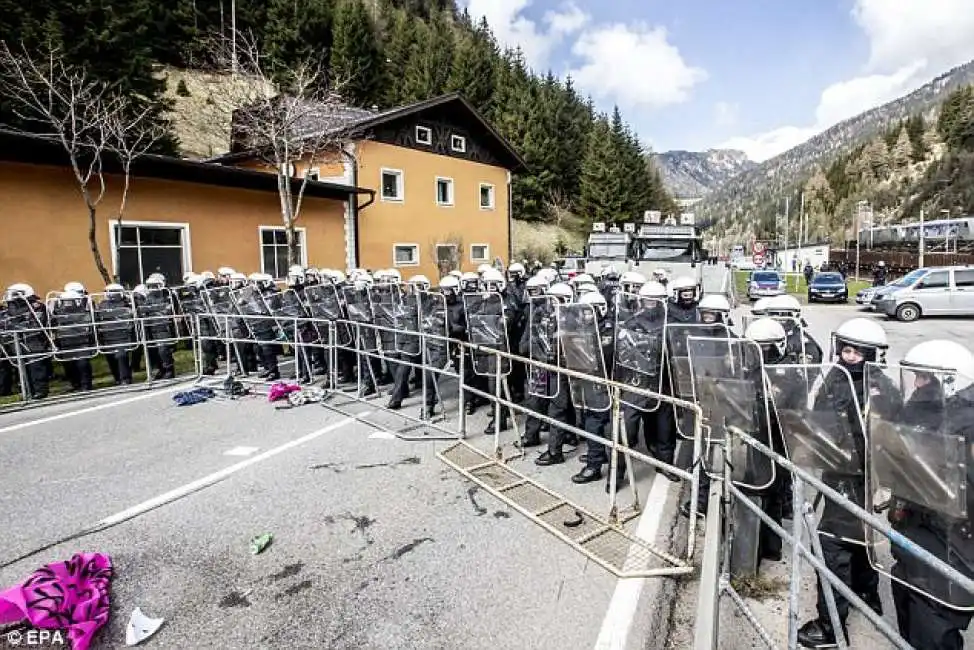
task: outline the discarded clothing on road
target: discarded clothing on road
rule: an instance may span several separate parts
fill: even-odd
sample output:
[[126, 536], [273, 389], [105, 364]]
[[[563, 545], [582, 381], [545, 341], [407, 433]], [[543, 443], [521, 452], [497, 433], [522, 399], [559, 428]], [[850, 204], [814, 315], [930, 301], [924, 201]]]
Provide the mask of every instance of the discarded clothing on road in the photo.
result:
[[290, 394], [301, 390], [301, 387], [297, 384], [289, 384], [285, 382], [275, 382], [270, 388], [268, 394], [268, 400], [271, 402], [281, 401], [287, 399]]
[[109, 556], [95, 553], [75, 554], [69, 561], [46, 564], [35, 571], [23, 584], [0, 591], [0, 625], [20, 622], [26, 619], [34, 628], [66, 630], [73, 650], [87, 650], [95, 633], [108, 621], [110, 610], [110, 589], [114, 571]]
[[202, 387], [176, 393], [173, 398], [177, 406], [183, 406], [196, 404], [204, 402], [215, 396], [215, 392], [212, 388]]

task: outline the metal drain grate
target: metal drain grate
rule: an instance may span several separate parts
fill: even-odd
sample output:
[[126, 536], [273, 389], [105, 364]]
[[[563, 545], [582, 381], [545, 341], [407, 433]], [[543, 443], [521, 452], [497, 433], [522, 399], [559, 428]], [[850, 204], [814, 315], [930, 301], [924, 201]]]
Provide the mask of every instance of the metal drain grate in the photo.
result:
[[[442, 461], [502, 501], [619, 578], [640, 578], [689, 574], [694, 570], [690, 564], [637, 537], [624, 528], [624, 524], [610, 524], [607, 519], [595, 515], [463, 441], [459, 441], [436, 454]], [[626, 520], [634, 518], [639, 514], [633, 513]]]

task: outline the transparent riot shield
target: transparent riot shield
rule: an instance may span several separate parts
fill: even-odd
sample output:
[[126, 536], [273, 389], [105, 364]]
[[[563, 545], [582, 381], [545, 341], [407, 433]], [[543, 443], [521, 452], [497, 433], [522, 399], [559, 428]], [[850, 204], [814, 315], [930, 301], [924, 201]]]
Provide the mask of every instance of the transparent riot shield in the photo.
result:
[[83, 296], [75, 299], [58, 298], [53, 303], [50, 315], [50, 326], [55, 344], [54, 359], [61, 361], [90, 359], [98, 354], [95, 338], [94, 318], [89, 297]]
[[254, 341], [263, 342], [273, 341], [279, 339], [275, 321], [270, 312], [260, 290], [253, 286], [248, 285], [232, 291], [235, 307], [240, 316], [248, 338]]
[[[509, 346], [503, 297], [500, 293], [492, 292], [466, 294], [462, 296], [467, 319], [469, 341], [476, 345], [509, 353]], [[495, 376], [498, 357], [488, 352], [473, 351], [474, 371], [477, 375]], [[502, 356], [500, 363], [500, 373], [506, 377], [511, 371], [511, 359]]]
[[751, 340], [724, 337], [702, 338], [691, 336], [687, 341], [692, 391], [702, 410], [710, 438], [727, 440], [728, 458], [731, 468], [731, 479], [741, 488], [757, 491], [769, 488], [775, 478], [775, 466], [769, 457], [729, 433], [735, 431], [742, 432], [771, 447], [769, 409], [760, 347]]
[[139, 326], [142, 340], [150, 347], [171, 343], [176, 339], [176, 308], [173, 295], [168, 288], [150, 289], [135, 302], [136, 312], [139, 319]]
[[[558, 329], [563, 365], [566, 369], [585, 374], [603, 382], [607, 379], [606, 364], [603, 352], [603, 343], [596, 314], [592, 306], [588, 304], [559, 304], [557, 308]], [[573, 403], [577, 408], [600, 412], [608, 411], [611, 407], [611, 396], [607, 384], [569, 377], [569, 386]]]
[[[558, 302], [553, 296], [541, 296], [529, 297], [528, 310], [529, 359], [533, 362], [538, 362], [556, 366], [560, 365], [560, 347], [558, 343], [558, 325], [556, 309]], [[552, 399], [558, 395], [560, 383], [556, 375], [532, 364], [527, 370], [527, 390], [530, 395]]]
[[[345, 286], [343, 292], [349, 321], [357, 324], [372, 325], [374, 320], [374, 313], [371, 293], [367, 287]], [[369, 327], [354, 327], [359, 332], [355, 335], [359, 340], [358, 346], [363, 350], [373, 352], [378, 350], [379, 341], [374, 330]]]
[[821, 364], [824, 360], [822, 348], [812, 336], [808, 329], [800, 318], [774, 315], [767, 316], [750, 314], [743, 316], [743, 326], [745, 330], [751, 323], [761, 318], [770, 318], [780, 323], [785, 331], [787, 336], [786, 354], [797, 363], [816, 365]]
[[183, 330], [188, 333], [193, 334], [198, 333], [196, 329], [198, 320], [207, 313], [207, 307], [200, 289], [195, 286], [185, 285], [173, 288], [173, 294], [180, 313], [186, 317], [182, 320]]
[[396, 352], [403, 355], [414, 357], [420, 355], [420, 339], [419, 335], [420, 327], [420, 297], [419, 292], [411, 288], [408, 292], [403, 295], [399, 308], [394, 314], [394, 347]]
[[[617, 292], [615, 307], [615, 339], [613, 377], [618, 382], [661, 395], [664, 357], [664, 331], [666, 315], [666, 301], [642, 297], [634, 294]], [[625, 391], [621, 395], [621, 402], [641, 411], [654, 411], [660, 406], [660, 399]]]
[[47, 316], [42, 307], [30, 301], [19, 299], [7, 302], [2, 314], [2, 322], [0, 322], [0, 335], [5, 356], [12, 360], [22, 357], [26, 362], [49, 356], [55, 347], [54, 339], [47, 325]]
[[449, 336], [448, 315], [445, 295], [440, 293], [424, 291], [419, 293], [420, 317], [421, 330], [424, 335], [424, 343], [426, 358], [425, 363], [434, 369], [444, 370], [450, 362], [450, 353], [448, 341], [446, 340]]
[[[329, 283], [327, 284], [308, 286], [304, 290], [306, 306], [313, 319], [328, 321], [335, 324], [337, 346], [348, 347], [352, 341], [352, 335], [348, 325], [343, 299], [335, 285]], [[322, 340], [328, 340], [328, 334], [322, 330], [322, 326], [316, 325]]]
[[[669, 370], [670, 386], [673, 395], [689, 401], [694, 399], [694, 385], [690, 365], [688, 342], [688, 337], [720, 339], [731, 339], [732, 335], [728, 327], [721, 323], [706, 324], [688, 323], [667, 323], [665, 327], [666, 345], [666, 356]], [[718, 353], [724, 350], [718, 348]]]
[[[883, 368], [870, 364], [867, 373], [885, 373], [888, 381], [897, 385], [903, 396], [902, 408], [895, 414], [886, 409], [868, 409], [869, 473], [870, 483], [868, 492], [873, 510], [886, 512], [895, 530], [912, 543], [922, 547], [967, 576], [974, 577], [974, 542], [972, 538], [972, 513], [968, 503], [968, 470], [972, 461], [965, 433], [972, 424], [967, 420], [973, 404], [952, 396], [958, 378], [955, 374], [898, 366]], [[887, 537], [869, 529], [869, 559], [877, 570], [897, 582], [953, 609], [974, 612], [974, 596], [900, 548], [892, 545]]]
[[235, 301], [235, 297], [230, 287], [221, 285], [203, 289], [201, 293], [207, 312], [210, 316], [217, 336], [223, 340], [249, 338], [249, 330], [240, 318], [236, 318], [239, 314]]
[[381, 352], [385, 354], [393, 354], [397, 353], [395, 330], [397, 326], [397, 317], [403, 312], [402, 295], [399, 285], [395, 283], [381, 283], [372, 285], [370, 291], [373, 313], [374, 324], [379, 328], [377, 333]]
[[139, 346], [137, 332], [136, 315], [132, 295], [127, 293], [99, 294], [91, 294], [95, 324], [95, 332], [96, 344], [100, 353], [107, 354], [118, 352], [132, 351]]
[[308, 317], [303, 302], [298, 292], [289, 288], [282, 291], [265, 294], [263, 298], [269, 312], [273, 316], [277, 328], [287, 342], [295, 343], [299, 338], [298, 333], [306, 325], [300, 321]]
[[832, 400], [817, 398], [825, 382], [829, 382], [828, 392], [851, 394], [854, 390], [851, 376], [843, 367], [836, 364], [801, 365], [780, 365], [765, 367], [774, 409], [779, 423], [786, 452], [791, 461], [806, 471], [817, 473], [827, 472], [853, 476], [863, 475], [865, 471], [865, 441], [861, 430], [849, 419], [850, 413], [837, 408]]

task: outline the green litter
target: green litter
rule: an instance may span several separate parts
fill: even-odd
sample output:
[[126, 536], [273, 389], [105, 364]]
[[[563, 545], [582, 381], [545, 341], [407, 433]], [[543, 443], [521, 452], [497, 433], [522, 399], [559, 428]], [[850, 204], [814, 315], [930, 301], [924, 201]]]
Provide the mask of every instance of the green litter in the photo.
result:
[[273, 535], [270, 533], [266, 533], [255, 537], [250, 540], [250, 550], [252, 554], [258, 554], [265, 550], [271, 543], [273, 539]]

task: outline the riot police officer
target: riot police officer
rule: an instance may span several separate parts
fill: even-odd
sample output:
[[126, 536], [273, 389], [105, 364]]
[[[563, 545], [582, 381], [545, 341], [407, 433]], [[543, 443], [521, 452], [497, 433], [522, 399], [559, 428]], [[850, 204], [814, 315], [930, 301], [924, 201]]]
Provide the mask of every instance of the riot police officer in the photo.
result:
[[783, 294], [768, 299], [763, 311], [769, 316], [779, 321], [784, 328], [788, 336], [788, 354], [798, 359], [800, 363], [821, 364], [823, 357], [822, 349], [807, 330], [807, 325], [801, 315], [801, 306], [797, 299], [787, 294]]
[[[474, 356], [470, 348], [462, 348], [466, 357], [464, 361], [464, 372], [463, 381], [464, 385], [484, 392], [488, 391], [487, 377], [475, 373]], [[460, 311], [464, 310], [462, 295], [467, 294], [474, 294], [480, 292], [480, 276], [476, 273], [464, 272], [459, 279], [459, 291], [461, 295], [457, 301]], [[479, 407], [488, 404], [488, 400], [480, 395], [465, 391], [465, 409], [467, 415], [473, 415]], [[467, 340], [467, 321], [465, 311], [462, 320], [463, 324], [464, 340]]]
[[[397, 331], [396, 338], [396, 347], [403, 363], [397, 364], [397, 368], [393, 390], [387, 408], [397, 410], [401, 408], [403, 400], [409, 397], [409, 376], [420, 371], [414, 367], [422, 363], [422, 357], [420, 353], [418, 336], [410, 337]], [[429, 290], [431, 283], [425, 275], [414, 275], [407, 282], [409, 290], [402, 298], [402, 308], [405, 313], [397, 330], [405, 329], [405, 324], [410, 323], [418, 329], [419, 325], [419, 297], [421, 293]], [[433, 390], [433, 386], [428, 384], [428, 390]], [[429, 397], [425, 406], [429, 406]]]
[[30, 284], [18, 283], [8, 287], [4, 299], [6, 304], [5, 323], [8, 333], [14, 334], [8, 348], [8, 354], [15, 358], [20, 356], [24, 361], [27, 375], [21, 379], [26, 381], [29, 396], [34, 399], [42, 399], [48, 397], [49, 383], [48, 361], [51, 348], [51, 341], [46, 330], [48, 323], [48, 312], [44, 303], [36, 294]]
[[[866, 373], [866, 362], [883, 362], [888, 345], [886, 333], [877, 322], [864, 318], [854, 318], [840, 325], [832, 334], [832, 355], [838, 366], [830, 371], [816, 397], [815, 409], [821, 411], [830, 409], [839, 414], [841, 422], [848, 426], [853, 435], [848, 436], [864, 447], [856, 450], [859, 458], [865, 458], [862, 414], [868, 397], [872, 408], [885, 412], [896, 412], [899, 399], [896, 387], [880, 373]], [[826, 501], [819, 525], [819, 532], [825, 564], [879, 614], [882, 608], [878, 593], [878, 577], [867, 555], [864, 525], [856, 517], [830, 500]], [[821, 584], [819, 579], [817, 603], [818, 617], [803, 625], [798, 634], [799, 643], [806, 648], [834, 647], [837, 630], [833, 630]], [[865, 505], [865, 489], [864, 472], [852, 474], [825, 471], [821, 476], [824, 482], [860, 506]], [[849, 602], [836, 591], [834, 597], [840, 621], [844, 624], [849, 612]]]

